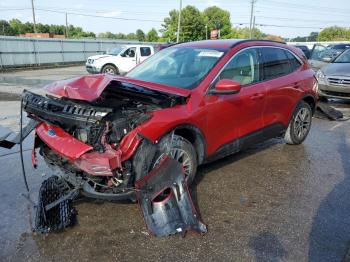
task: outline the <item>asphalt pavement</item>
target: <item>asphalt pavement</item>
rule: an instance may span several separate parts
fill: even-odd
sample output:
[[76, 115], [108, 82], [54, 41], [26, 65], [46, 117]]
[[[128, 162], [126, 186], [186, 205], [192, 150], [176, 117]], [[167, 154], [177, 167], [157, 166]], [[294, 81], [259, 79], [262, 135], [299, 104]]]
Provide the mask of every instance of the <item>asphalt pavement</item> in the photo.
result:
[[[177, 236], [158, 238], [149, 235], [144, 224], [137, 204], [127, 202], [113, 203], [87, 200], [77, 203], [78, 219], [77, 225], [62, 232], [45, 235], [31, 233], [35, 211], [31, 202], [22, 195], [25, 191], [19, 163], [18, 148], [0, 150], [0, 247], [0, 261], [166, 261], [341, 261], [348, 251], [350, 243], [350, 121], [334, 122], [314, 118], [309, 136], [302, 145], [294, 146], [286, 145], [282, 139], [272, 139], [240, 153], [200, 167], [192, 191], [193, 199], [198, 206], [203, 220], [208, 225], [208, 233], [204, 235], [189, 234], [184, 238]], [[62, 69], [51, 69], [10, 73], [6, 73], [6, 81], [0, 76], [0, 91], [5, 86], [11, 86], [11, 94], [18, 94], [23, 88], [40, 89], [40, 84], [26, 83], [23, 79], [28, 77], [41, 80], [43, 85], [49, 81], [71, 77], [85, 73], [82, 66]], [[30, 198], [35, 202], [41, 181], [54, 173], [39, 159], [39, 169], [32, 169], [30, 157], [33, 140], [31, 135], [24, 143], [24, 155], [29, 185], [31, 190]], [[17, 127], [19, 108], [17, 97], [0, 93], [0, 124], [13, 128]], [[339, 103], [332, 101], [333, 105], [350, 115], [350, 103]], [[18, 86], [13, 79], [17, 76], [23, 80]]]

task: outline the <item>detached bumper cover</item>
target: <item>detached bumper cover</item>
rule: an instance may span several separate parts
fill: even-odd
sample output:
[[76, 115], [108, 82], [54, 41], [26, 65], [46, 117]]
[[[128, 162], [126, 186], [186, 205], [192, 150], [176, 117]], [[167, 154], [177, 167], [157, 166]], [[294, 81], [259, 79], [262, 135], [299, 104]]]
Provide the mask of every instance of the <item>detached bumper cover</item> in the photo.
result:
[[158, 237], [170, 235], [177, 233], [184, 235], [186, 231], [191, 230], [200, 233], [206, 233], [208, 228], [200, 221], [199, 216], [193, 204], [187, 185], [181, 164], [175, 160], [167, 157], [158, 167], [154, 169], [144, 178], [136, 181], [137, 197], [142, 210], [145, 222], [150, 233]]

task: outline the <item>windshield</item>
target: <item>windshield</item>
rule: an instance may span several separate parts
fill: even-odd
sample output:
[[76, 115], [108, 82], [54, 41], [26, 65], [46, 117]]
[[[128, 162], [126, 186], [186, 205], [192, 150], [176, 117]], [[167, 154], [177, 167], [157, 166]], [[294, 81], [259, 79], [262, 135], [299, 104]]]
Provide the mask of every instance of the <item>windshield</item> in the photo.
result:
[[112, 48], [107, 50], [106, 54], [113, 55], [118, 55], [124, 48], [125, 50], [125, 46], [118, 46], [114, 48]]
[[339, 49], [334, 49], [327, 47], [327, 48], [321, 45], [315, 45], [315, 46], [312, 51], [312, 54], [310, 58], [311, 60], [324, 61], [329, 61], [333, 59], [335, 57], [339, 55], [342, 51], [338, 50]]
[[337, 57], [334, 61], [334, 63], [350, 63], [350, 49], [348, 49], [345, 51]]
[[130, 72], [126, 76], [145, 81], [168, 85], [188, 89], [194, 89], [204, 78], [224, 54], [226, 50], [222, 50], [201, 48], [167, 48], [157, 53], [138, 66]]

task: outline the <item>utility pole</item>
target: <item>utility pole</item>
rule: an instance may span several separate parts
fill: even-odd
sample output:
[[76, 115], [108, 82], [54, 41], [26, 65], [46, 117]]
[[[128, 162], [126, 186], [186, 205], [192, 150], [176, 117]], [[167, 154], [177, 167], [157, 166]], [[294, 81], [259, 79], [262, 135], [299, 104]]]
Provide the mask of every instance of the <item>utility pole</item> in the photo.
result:
[[249, 27], [250, 31], [250, 38], [252, 38], [252, 34], [253, 18], [254, 10], [254, 6], [257, 0], [251, 0], [251, 7], [250, 22], [250, 29]]
[[251, 38], [255, 37], [254, 36], [255, 28], [255, 18], [256, 18], [254, 14], [253, 21], [253, 25], [252, 29]]
[[208, 40], [208, 25], [206, 23], [205, 27], [206, 33], [206, 40]]
[[178, 22], [177, 35], [177, 44], [180, 40], [180, 34], [181, 18], [182, 2], [182, 0], [180, 0], [180, 5], [178, 18]]
[[36, 26], [35, 11], [34, 4], [34, 0], [31, 0], [32, 9], [33, 21], [34, 29], [34, 33], [37, 33]]
[[68, 14], [66, 11], [65, 16], [66, 30], [65, 31], [66, 35], [65, 33], [66, 36], [64, 37], [68, 38], [69, 37], [69, 33], [68, 29], [69, 31], [68, 26]]

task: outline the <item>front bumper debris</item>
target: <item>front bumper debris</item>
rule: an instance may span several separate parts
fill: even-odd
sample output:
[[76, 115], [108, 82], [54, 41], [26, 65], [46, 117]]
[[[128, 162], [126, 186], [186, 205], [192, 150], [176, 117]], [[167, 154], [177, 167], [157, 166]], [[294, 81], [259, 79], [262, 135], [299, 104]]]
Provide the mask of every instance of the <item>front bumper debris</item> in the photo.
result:
[[198, 214], [193, 204], [181, 164], [172, 158], [166, 158], [159, 166], [154, 169], [145, 177], [135, 182], [137, 192], [137, 196], [144, 218], [147, 227], [150, 233], [158, 237], [180, 233], [183, 237], [187, 231], [191, 230], [198, 233], [207, 233], [206, 225], [201, 222]]

